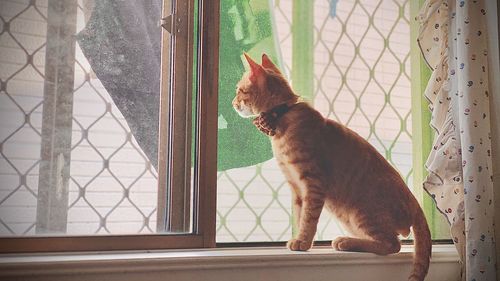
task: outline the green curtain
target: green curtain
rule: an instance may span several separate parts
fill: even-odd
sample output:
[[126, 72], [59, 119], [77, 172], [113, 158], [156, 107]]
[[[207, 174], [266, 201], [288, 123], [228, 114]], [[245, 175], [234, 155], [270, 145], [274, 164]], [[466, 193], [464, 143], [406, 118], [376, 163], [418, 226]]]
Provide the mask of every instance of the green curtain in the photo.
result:
[[269, 0], [222, 0], [221, 4], [220, 27], [220, 49], [219, 53], [220, 59], [219, 77], [218, 128], [218, 171], [254, 165], [263, 162], [272, 158], [271, 146], [268, 137], [258, 131], [253, 125], [251, 120], [240, 117], [233, 108], [231, 103], [235, 95], [235, 88], [237, 83], [246, 70], [243, 59], [243, 52], [247, 52], [254, 58], [259, 61], [261, 56], [265, 51], [280, 67], [279, 50], [274, 37], [273, 26], [273, 20]]

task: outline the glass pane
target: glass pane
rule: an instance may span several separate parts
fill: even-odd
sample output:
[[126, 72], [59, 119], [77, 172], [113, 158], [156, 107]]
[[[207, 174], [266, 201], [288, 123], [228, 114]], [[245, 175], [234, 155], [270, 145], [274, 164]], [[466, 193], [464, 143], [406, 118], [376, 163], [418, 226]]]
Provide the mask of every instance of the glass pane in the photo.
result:
[[[0, 236], [37, 235], [144, 234], [158, 232], [158, 211], [165, 212], [166, 205], [158, 205], [160, 195], [158, 181], [158, 156], [160, 84], [162, 55], [169, 63], [170, 54], [162, 54], [162, 30], [159, 24], [162, 14], [162, 0], [140, 1], [84, 0], [28, 1], [0, 1], [1, 32], [0, 37], [0, 77], [1, 81], [0, 104]], [[168, 90], [169, 77], [163, 77]]]
[[[245, 1], [221, 0], [219, 106], [217, 242], [285, 241], [292, 237], [291, 200], [290, 190], [272, 154], [268, 139], [253, 126], [251, 120], [239, 117], [232, 107], [231, 102], [235, 94], [234, 89], [245, 70], [242, 55], [245, 51], [259, 61], [262, 53], [266, 52], [287, 76], [296, 92], [309, 102], [325, 116], [347, 126], [368, 140], [401, 174], [412, 189], [412, 153], [410, 51], [409, 0], [389, 1], [357, 1], [353, 0], [331, 1], [288, 1], [267, 0]], [[329, 240], [344, 234], [344, 230], [327, 212], [323, 212], [320, 220], [316, 240]], [[293, 17], [293, 10], [299, 11], [300, 16]]]

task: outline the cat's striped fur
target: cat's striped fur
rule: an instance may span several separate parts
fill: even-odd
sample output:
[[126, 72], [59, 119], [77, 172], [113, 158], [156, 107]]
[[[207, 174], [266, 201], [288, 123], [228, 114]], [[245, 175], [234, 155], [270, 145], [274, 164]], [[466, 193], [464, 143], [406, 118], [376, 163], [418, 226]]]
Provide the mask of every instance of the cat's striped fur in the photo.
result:
[[398, 234], [408, 236], [412, 227], [415, 243], [414, 267], [409, 280], [424, 280], [428, 270], [431, 251], [431, 239], [427, 223], [421, 208], [397, 171], [364, 139], [348, 128], [334, 121], [325, 118], [307, 103], [300, 101], [278, 69], [265, 54], [262, 58], [262, 66], [255, 62], [245, 54], [251, 69], [238, 84], [233, 106], [243, 116], [248, 117], [257, 115], [285, 103], [291, 106], [288, 112], [276, 120], [275, 133], [271, 138], [274, 155], [278, 162], [292, 190], [294, 212], [298, 229], [298, 236], [288, 242], [287, 247], [295, 251], [303, 251], [311, 248], [320, 215], [325, 206], [345, 227], [353, 237], [338, 237], [331, 243], [336, 250], [368, 252], [383, 255], [399, 252], [401, 246]]

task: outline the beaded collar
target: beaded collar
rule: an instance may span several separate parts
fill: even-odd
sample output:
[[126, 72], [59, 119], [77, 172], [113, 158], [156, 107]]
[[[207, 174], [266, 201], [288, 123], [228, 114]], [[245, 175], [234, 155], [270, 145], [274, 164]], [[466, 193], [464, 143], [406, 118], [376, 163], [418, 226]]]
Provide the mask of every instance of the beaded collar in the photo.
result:
[[289, 111], [295, 104], [290, 106], [286, 103], [284, 103], [274, 107], [270, 111], [260, 113], [258, 117], [253, 120], [254, 125], [262, 132], [269, 136], [274, 136], [276, 133], [276, 127], [279, 119]]

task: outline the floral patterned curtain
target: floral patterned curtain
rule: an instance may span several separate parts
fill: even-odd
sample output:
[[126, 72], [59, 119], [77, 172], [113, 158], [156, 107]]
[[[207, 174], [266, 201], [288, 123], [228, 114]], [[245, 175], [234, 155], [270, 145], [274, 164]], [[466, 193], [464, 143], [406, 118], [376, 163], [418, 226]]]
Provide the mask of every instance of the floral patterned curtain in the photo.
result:
[[488, 73], [488, 41], [486, 29], [486, 13], [485, 0], [427, 0], [418, 16], [421, 26], [418, 40], [423, 56], [433, 71], [425, 95], [429, 101], [432, 114], [431, 125], [436, 131], [434, 145], [426, 164], [429, 174], [423, 186], [434, 199], [438, 208], [447, 218], [451, 226], [451, 233], [463, 263], [463, 281], [496, 280], [495, 259], [493, 188], [492, 171]]

